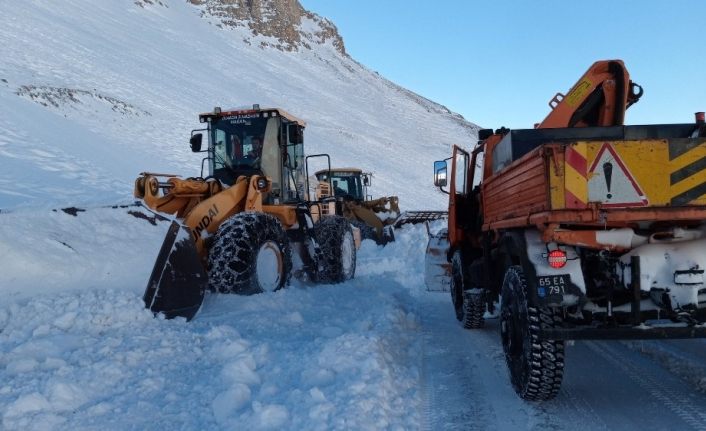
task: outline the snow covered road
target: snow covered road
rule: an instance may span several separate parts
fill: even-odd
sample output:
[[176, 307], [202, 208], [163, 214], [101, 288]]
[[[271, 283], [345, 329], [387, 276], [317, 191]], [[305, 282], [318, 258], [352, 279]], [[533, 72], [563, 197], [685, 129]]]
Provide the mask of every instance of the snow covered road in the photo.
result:
[[463, 330], [454, 317], [448, 293], [426, 292], [422, 282], [425, 228], [409, 226], [398, 232], [396, 242], [382, 249], [367, 240], [360, 249], [356, 279], [339, 285], [311, 286], [295, 280], [290, 288], [275, 293], [251, 296], [210, 295], [194, 322], [156, 320], [143, 307], [140, 295], [167, 225], [124, 215], [130, 210], [101, 208], [72, 215], [59, 211], [48, 214], [16, 213], [0, 214], [0, 250], [11, 265], [2, 268], [0, 287], [5, 299], [0, 304], [0, 429], [12, 430], [290, 429], [294, 430], [363, 429], [485, 430], [706, 429], [706, 344], [705, 340], [625, 342], [578, 342], [567, 349], [565, 382], [556, 400], [531, 404], [518, 399], [509, 384], [496, 320], [487, 320], [484, 330]]
[[565, 375], [561, 391], [555, 400], [541, 403], [524, 403], [512, 391], [504, 361], [497, 320], [487, 320], [485, 329], [471, 331], [462, 329], [454, 317], [448, 294], [429, 294], [421, 297], [425, 360], [423, 379], [426, 418], [425, 429], [444, 429], [621, 430], [706, 429], [706, 398], [703, 387], [706, 377], [706, 343], [702, 340], [643, 341], [623, 342], [581, 341], [567, 348]]

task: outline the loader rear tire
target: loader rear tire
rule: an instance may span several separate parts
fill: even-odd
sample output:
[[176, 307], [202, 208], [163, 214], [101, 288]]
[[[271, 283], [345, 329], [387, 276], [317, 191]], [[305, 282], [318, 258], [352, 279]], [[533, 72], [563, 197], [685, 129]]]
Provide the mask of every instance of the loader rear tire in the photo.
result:
[[314, 230], [315, 239], [319, 246], [318, 269], [314, 275], [314, 281], [321, 283], [340, 283], [353, 278], [356, 266], [356, 249], [351, 226], [349, 220], [339, 216], [329, 216], [322, 219], [315, 225]]
[[503, 348], [513, 387], [519, 396], [526, 400], [537, 401], [553, 399], [560, 389], [563, 376], [564, 360], [564, 341], [543, 339], [540, 335], [541, 328], [548, 329], [559, 325], [562, 319], [558, 309], [535, 306], [529, 299], [527, 283], [521, 266], [511, 266], [506, 272], [502, 288], [501, 313], [501, 335]]
[[269, 213], [238, 213], [227, 220], [219, 227], [208, 255], [208, 266], [209, 286], [212, 290], [224, 293], [234, 293], [247, 295], [278, 290], [287, 285], [291, 276], [292, 262], [291, 249], [287, 235], [278, 219]]
[[484, 324], [485, 302], [483, 293], [479, 286], [475, 286], [470, 275], [470, 267], [465, 260], [461, 251], [457, 249], [452, 258], [451, 295], [455, 313], [457, 320], [462, 323], [463, 327], [467, 329], [473, 329], [482, 328]]

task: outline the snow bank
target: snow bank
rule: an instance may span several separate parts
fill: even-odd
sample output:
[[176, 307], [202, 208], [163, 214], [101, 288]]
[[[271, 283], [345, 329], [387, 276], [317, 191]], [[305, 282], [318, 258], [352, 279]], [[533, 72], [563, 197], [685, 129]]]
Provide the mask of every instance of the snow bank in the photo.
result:
[[142, 291], [169, 225], [155, 219], [153, 214], [140, 207], [131, 204], [118, 207], [103, 207], [83, 209], [75, 208], [35, 211], [20, 210], [10, 213], [0, 213], [0, 253], [3, 257], [3, 269], [0, 273], [0, 292], [7, 298], [26, 298], [69, 290], [86, 290], [97, 288], [125, 289], [134, 292]]
[[142, 292], [168, 223], [152, 222], [127, 213], [140, 208], [94, 208], [71, 215], [63, 211], [0, 214], [0, 249], [9, 265], [0, 276], [0, 291], [6, 299], [0, 308], [0, 429], [62, 430], [93, 429], [119, 430], [180, 429], [408, 429], [419, 428], [420, 324], [415, 297], [423, 288], [420, 271], [426, 233], [423, 226], [407, 226], [397, 231], [397, 241], [383, 248], [366, 239], [359, 252], [357, 278], [339, 285], [312, 286], [296, 280], [286, 290], [247, 297], [209, 294], [194, 322], [155, 319], [142, 303]]

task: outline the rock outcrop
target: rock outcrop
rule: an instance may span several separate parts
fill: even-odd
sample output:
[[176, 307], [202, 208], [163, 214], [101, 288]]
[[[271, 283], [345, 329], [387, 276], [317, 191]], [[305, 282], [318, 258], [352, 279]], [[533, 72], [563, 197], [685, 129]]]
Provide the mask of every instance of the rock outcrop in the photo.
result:
[[[201, 8], [203, 17], [217, 19], [217, 25], [225, 27], [242, 27], [250, 29], [253, 35], [263, 35], [269, 39], [256, 41], [263, 47], [270, 46], [280, 50], [291, 51], [303, 48], [310, 49], [312, 44], [324, 44], [330, 41], [337, 51], [343, 55], [347, 55], [345, 49], [343, 41], [334, 24], [330, 21], [304, 9], [297, 0], [187, 0], [192, 4]], [[254, 42], [249, 37], [244, 40], [249, 43]]]

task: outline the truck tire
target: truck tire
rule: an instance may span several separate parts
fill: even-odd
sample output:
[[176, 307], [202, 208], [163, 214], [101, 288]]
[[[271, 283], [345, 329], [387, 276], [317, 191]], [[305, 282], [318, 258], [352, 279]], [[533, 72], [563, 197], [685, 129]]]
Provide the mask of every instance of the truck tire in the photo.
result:
[[464, 312], [462, 323], [465, 329], [478, 329], [484, 327], [484, 316], [486, 307], [484, 294], [481, 292], [465, 292], [463, 304]]
[[314, 236], [319, 247], [318, 268], [313, 278], [317, 283], [340, 283], [353, 278], [356, 266], [356, 248], [350, 223], [347, 219], [340, 216], [329, 216], [321, 219], [314, 227]]
[[463, 317], [463, 290], [465, 279], [465, 274], [462, 256], [460, 250], [453, 253], [451, 264], [452, 264], [450, 291], [451, 298], [454, 309], [455, 315], [458, 321], [462, 321]]
[[461, 322], [464, 328], [469, 329], [476, 329], [484, 326], [485, 301], [482, 291], [476, 286], [472, 282], [469, 271], [470, 267], [466, 263], [461, 251], [457, 249], [452, 258], [451, 296], [457, 320]]
[[529, 299], [527, 283], [522, 268], [518, 266], [511, 266], [506, 272], [502, 288], [501, 309], [501, 335], [503, 348], [513, 387], [522, 399], [536, 401], [553, 399], [559, 391], [563, 377], [564, 359], [564, 341], [549, 340], [540, 338], [540, 328], [553, 328], [562, 322], [561, 315], [554, 308], [534, 306]]
[[234, 215], [223, 223], [215, 234], [215, 238], [208, 255], [208, 268], [209, 286], [211, 290], [223, 293], [252, 294], [278, 290], [287, 285], [291, 275], [292, 263], [291, 248], [285, 231], [277, 218], [269, 214], [263, 213], [245, 212]]

